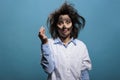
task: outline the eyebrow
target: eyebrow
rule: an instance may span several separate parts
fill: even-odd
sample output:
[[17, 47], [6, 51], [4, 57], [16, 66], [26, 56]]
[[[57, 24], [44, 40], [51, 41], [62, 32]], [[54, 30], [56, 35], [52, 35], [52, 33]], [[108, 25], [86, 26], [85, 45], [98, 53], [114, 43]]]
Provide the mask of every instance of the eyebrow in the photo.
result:
[[70, 20], [71, 22], [71, 19], [69, 18], [59, 18], [58, 22], [59, 21], [64, 20]]

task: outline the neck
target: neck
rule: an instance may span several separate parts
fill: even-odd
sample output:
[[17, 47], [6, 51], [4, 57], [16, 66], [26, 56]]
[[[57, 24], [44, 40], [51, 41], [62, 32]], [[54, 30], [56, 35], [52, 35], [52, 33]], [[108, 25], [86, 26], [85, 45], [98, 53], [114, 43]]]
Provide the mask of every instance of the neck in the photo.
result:
[[66, 45], [70, 40], [72, 38], [68, 37], [60, 37], [61, 41]]

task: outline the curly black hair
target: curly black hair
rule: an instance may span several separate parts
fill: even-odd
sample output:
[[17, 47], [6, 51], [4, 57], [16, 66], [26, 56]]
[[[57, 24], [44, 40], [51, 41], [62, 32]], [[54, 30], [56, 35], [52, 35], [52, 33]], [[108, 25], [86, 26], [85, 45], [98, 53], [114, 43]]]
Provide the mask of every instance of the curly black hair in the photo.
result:
[[58, 37], [59, 37], [57, 29], [57, 25], [58, 21], [60, 15], [67, 15], [71, 18], [72, 24], [73, 29], [72, 27], [71, 37], [75, 38], [74, 39], [78, 37], [78, 34], [81, 29], [84, 28], [85, 24], [85, 20], [82, 16], [78, 14], [77, 10], [71, 5], [73, 4], [69, 4], [66, 2], [64, 3], [63, 4], [60, 8], [56, 10], [52, 13], [50, 15], [47, 20], [47, 24], [50, 28], [50, 33], [52, 38], [54, 39]]

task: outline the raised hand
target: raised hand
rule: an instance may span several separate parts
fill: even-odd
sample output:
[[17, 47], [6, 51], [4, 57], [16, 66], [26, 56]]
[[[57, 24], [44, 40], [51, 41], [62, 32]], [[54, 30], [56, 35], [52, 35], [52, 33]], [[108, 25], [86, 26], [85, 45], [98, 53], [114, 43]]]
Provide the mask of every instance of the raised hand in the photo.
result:
[[43, 44], [46, 44], [48, 41], [48, 39], [45, 33], [45, 28], [42, 26], [39, 31], [39, 32], [38, 36]]

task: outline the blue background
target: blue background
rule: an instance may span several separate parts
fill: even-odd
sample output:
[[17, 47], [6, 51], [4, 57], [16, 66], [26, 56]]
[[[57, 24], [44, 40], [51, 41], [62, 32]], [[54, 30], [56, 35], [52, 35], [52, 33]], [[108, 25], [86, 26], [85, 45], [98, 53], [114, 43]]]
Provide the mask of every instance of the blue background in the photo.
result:
[[[60, 6], [65, 0], [0, 0], [0, 80], [46, 80], [47, 75], [44, 72], [40, 65], [40, 43], [41, 43], [37, 35], [40, 27], [42, 25], [46, 26], [46, 22], [48, 15]], [[87, 45], [92, 62], [93, 66], [92, 70], [90, 72], [90, 76], [91, 80], [120, 80], [120, 69], [119, 71], [120, 63], [120, 58], [119, 60], [120, 54], [120, 31], [119, 33], [120, 27], [120, 0], [67, 0], [70, 2], [74, 4], [80, 14], [85, 17], [86, 21], [86, 25], [84, 29], [80, 32], [79, 39], [80, 39], [85, 42], [86, 46]], [[47, 27], [47, 35], [49, 36]]]

